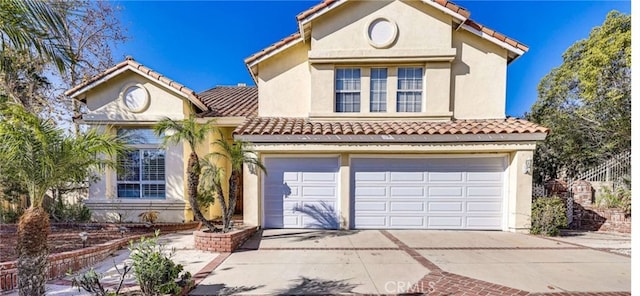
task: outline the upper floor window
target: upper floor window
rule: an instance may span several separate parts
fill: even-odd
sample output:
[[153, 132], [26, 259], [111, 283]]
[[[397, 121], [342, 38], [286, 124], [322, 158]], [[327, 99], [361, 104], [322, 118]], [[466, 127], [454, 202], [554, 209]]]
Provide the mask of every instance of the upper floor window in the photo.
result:
[[335, 112], [360, 112], [361, 73], [359, 68], [341, 68], [336, 70], [335, 93]]
[[397, 104], [396, 108], [397, 112], [422, 112], [422, 90], [423, 82], [422, 84], [423, 69], [419, 67], [414, 67], [410, 68], [398, 68]]
[[370, 112], [387, 112], [386, 100], [387, 101], [387, 68], [371, 68], [370, 85]]
[[157, 148], [161, 142], [160, 137], [156, 136], [152, 129], [119, 129], [117, 134], [130, 146], [130, 149], [118, 157], [118, 161], [119, 169], [117, 173], [117, 194], [119, 198], [166, 198], [165, 165], [165, 150]]

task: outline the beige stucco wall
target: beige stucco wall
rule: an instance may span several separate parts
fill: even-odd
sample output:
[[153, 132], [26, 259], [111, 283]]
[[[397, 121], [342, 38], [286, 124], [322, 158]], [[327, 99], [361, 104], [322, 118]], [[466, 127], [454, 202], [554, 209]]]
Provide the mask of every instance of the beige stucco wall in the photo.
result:
[[[531, 158], [535, 143], [530, 142], [518, 143], [514, 142], [502, 144], [489, 143], [447, 144], [312, 144], [255, 144], [256, 150], [260, 151], [260, 158], [283, 154], [296, 155], [300, 157], [308, 156], [332, 156], [339, 155], [340, 161], [340, 194], [339, 199], [341, 224], [343, 228], [348, 228], [351, 223], [350, 163], [352, 158], [364, 155], [370, 156], [374, 155], [379, 156], [406, 157], [416, 156], [425, 157], [439, 157], [452, 155], [456, 157], [504, 157], [506, 161], [504, 217], [503, 231], [527, 231], [530, 227], [530, 221], [532, 180], [531, 175], [525, 174], [522, 169], [526, 160]], [[244, 174], [244, 183], [245, 197], [244, 204], [244, 223], [248, 225], [262, 225], [262, 175]]]
[[[379, 120], [404, 118], [436, 120], [465, 119], [488, 119], [505, 118], [507, 50], [464, 29], [455, 30], [452, 26], [453, 18], [429, 5], [416, 1], [352, 1], [337, 7], [311, 22], [310, 42], [301, 42], [274, 55], [258, 64], [258, 79], [260, 102], [259, 116], [309, 117], [320, 120], [363, 119]], [[422, 112], [396, 113], [397, 67], [424, 67]], [[335, 69], [339, 67], [355, 67], [361, 69], [361, 111], [357, 113], [335, 113]], [[387, 90], [387, 112], [376, 113], [369, 112], [369, 74], [372, 67], [388, 67]], [[380, 17], [388, 18], [396, 23], [398, 28], [397, 40], [387, 48], [375, 48], [370, 45], [366, 33], [369, 23]]]
[[283, 53], [276, 55], [272, 58], [267, 60], [259, 65], [258, 85], [259, 101], [258, 116], [269, 117], [285, 116], [288, 117], [306, 117], [309, 111], [310, 99], [310, 77], [307, 57], [307, 53], [309, 49], [308, 43], [299, 43]]
[[[111, 79], [91, 89], [85, 94], [86, 104], [89, 110], [87, 114], [82, 117], [87, 121], [131, 121], [135, 122], [146, 121], [157, 121], [165, 117], [180, 119], [184, 118], [184, 97], [177, 94], [171, 89], [167, 88], [160, 84], [131, 71], [126, 71]], [[123, 103], [120, 96], [124, 88], [134, 84], [141, 84], [146, 88], [149, 94], [150, 101], [147, 109], [142, 112], [136, 113], [129, 111]]]
[[533, 150], [523, 150], [510, 153], [509, 158], [509, 165], [508, 176], [509, 180], [507, 213], [508, 217], [508, 221], [507, 226], [509, 231], [516, 232], [528, 232], [531, 226], [531, 216], [532, 186], [532, 178], [531, 174], [527, 174], [524, 169], [528, 160], [533, 160]]
[[[312, 23], [311, 42], [311, 48], [315, 51], [350, 50], [361, 50], [365, 56], [368, 52], [401, 50], [451, 48], [451, 17], [432, 7], [419, 2], [389, 1], [352, 1], [335, 8]], [[377, 50], [370, 46], [366, 34], [370, 22], [380, 17], [384, 17], [396, 22], [399, 33], [396, 41], [392, 48]]]
[[452, 66], [452, 78], [451, 91], [453, 98], [453, 107], [454, 117], [460, 119], [492, 119], [505, 117], [506, 99], [506, 83], [507, 51], [490, 42], [464, 30], [457, 30], [453, 36], [453, 45], [457, 50], [457, 55]]

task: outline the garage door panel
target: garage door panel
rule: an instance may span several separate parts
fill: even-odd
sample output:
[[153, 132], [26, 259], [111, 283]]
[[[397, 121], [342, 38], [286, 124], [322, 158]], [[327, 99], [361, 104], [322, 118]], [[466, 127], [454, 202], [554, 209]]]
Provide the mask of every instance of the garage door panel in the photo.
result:
[[364, 201], [360, 201], [362, 202], [358, 202], [355, 206], [355, 210], [359, 212], [383, 212], [383, 213], [387, 212], [387, 202], [380, 202]]
[[387, 179], [387, 174], [384, 172], [358, 172], [355, 177], [356, 182], [357, 181], [364, 181], [364, 182], [368, 181], [373, 182], [386, 181]]
[[429, 197], [440, 198], [459, 198], [463, 197], [463, 193], [464, 191], [462, 187], [429, 187], [428, 191], [429, 195]]
[[302, 182], [327, 182], [334, 183], [336, 180], [336, 176], [335, 172], [303, 172], [302, 175]]
[[457, 216], [453, 217], [449, 216], [429, 216], [427, 221], [428, 225], [426, 225], [430, 228], [440, 229], [463, 228], [463, 217]]
[[472, 182], [475, 181], [491, 181], [500, 182], [502, 179], [502, 173], [498, 172], [471, 172], [467, 173], [467, 180]]
[[447, 212], [462, 213], [463, 211], [463, 202], [429, 202], [428, 204], [428, 208], [429, 212]]
[[468, 187], [467, 190], [467, 197], [471, 198], [482, 197], [490, 197], [501, 198], [502, 192], [503, 191], [501, 187], [478, 187], [472, 186], [474, 187]]
[[497, 229], [500, 227], [501, 223], [501, 219], [498, 217], [479, 217], [475, 216], [477, 217], [467, 217], [467, 228], [472, 229]]
[[463, 174], [460, 172], [432, 172], [428, 173], [428, 180], [431, 182], [461, 182], [463, 179]]
[[390, 210], [393, 212], [423, 212], [425, 207], [424, 206], [424, 202], [408, 202], [404, 201], [400, 202], [392, 201], [390, 203]]
[[368, 229], [375, 228], [383, 228], [387, 227], [387, 218], [383, 216], [366, 216], [362, 215], [355, 218], [355, 224], [358, 225], [358, 228], [365, 229], [370, 228]]
[[420, 171], [418, 172], [391, 172], [390, 175], [390, 181], [409, 182], [424, 182], [425, 178], [424, 176], [424, 172]]
[[302, 187], [302, 191], [303, 195], [300, 197], [304, 199], [308, 198], [329, 197], [332, 199], [334, 199], [336, 195], [336, 188], [334, 187], [328, 187], [304, 186], [306, 187]]
[[372, 198], [381, 197], [383, 198], [387, 196], [387, 187], [376, 187], [362, 186], [364, 187], [360, 187], [356, 188], [355, 193], [357, 196], [365, 198]]
[[490, 202], [475, 202], [469, 201], [465, 204], [467, 204], [467, 212], [470, 213], [500, 213], [502, 210], [502, 206], [500, 201]]
[[422, 216], [390, 216], [389, 219], [389, 224], [391, 227], [404, 228], [419, 228], [424, 227], [424, 217]]
[[392, 199], [395, 198], [423, 198], [425, 192], [424, 187], [400, 187], [392, 186], [390, 189], [390, 196]]
[[299, 173], [295, 172], [282, 172], [284, 182], [298, 182], [299, 180]]
[[354, 159], [352, 164], [354, 227], [359, 228], [379, 228], [414, 229], [419, 228], [442, 229], [502, 229], [504, 182], [504, 158], [493, 157], [491, 158], [460, 158]]

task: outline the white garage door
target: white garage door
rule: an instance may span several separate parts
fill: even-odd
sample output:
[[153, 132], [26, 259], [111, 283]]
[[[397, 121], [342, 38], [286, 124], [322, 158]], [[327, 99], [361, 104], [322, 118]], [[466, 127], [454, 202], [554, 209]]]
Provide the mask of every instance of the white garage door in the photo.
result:
[[267, 157], [264, 162], [267, 169], [267, 175], [264, 179], [264, 228], [317, 228], [336, 229], [340, 226], [337, 212], [338, 178], [339, 163], [337, 158], [289, 158]]
[[363, 159], [352, 159], [353, 200], [354, 228], [421, 229], [502, 229], [504, 184], [505, 158], [461, 158]]

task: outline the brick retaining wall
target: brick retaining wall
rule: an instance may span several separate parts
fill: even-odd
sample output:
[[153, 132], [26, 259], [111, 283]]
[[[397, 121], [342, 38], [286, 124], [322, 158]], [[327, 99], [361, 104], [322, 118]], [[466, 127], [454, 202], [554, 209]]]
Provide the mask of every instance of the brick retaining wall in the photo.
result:
[[257, 231], [256, 227], [250, 227], [226, 233], [222, 233], [198, 231], [194, 231], [195, 249], [212, 252], [232, 252], [242, 245], [247, 239]]
[[[124, 238], [114, 240], [101, 244], [77, 250], [54, 254], [50, 254], [48, 258], [49, 263], [47, 277], [48, 280], [64, 277], [69, 270], [76, 271], [93, 265], [98, 262], [103, 260], [118, 250], [128, 246], [131, 240], [137, 241], [144, 236], [152, 236], [152, 233], [132, 235]], [[17, 288], [17, 261], [6, 262], [0, 263], [0, 292], [12, 290]], [[184, 224], [160, 224], [152, 225], [153, 229], [160, 229], [162, 234], [191, 229], [196, 227], [199, 223], [186, 223]], [[101, 225], [107, 230], [117, 230], [119, 226], [125, 226], [134, 232], [136, 228], [143, 228], [148, 231], [147, 226], [143, 224], [136, 225], [128, 224], [95, 224], [91, 223], [92, 226]], [[75, 223], [74, 227], [79, 225]]]
[[610, 232], [631, 233], [631, 216], [627, 217], [625, 213], [619, 209], [611, 208], [613, 209], [602, 209], [591, 206], [578, 204], [574, 203], [574, 228], [584, 230]]

